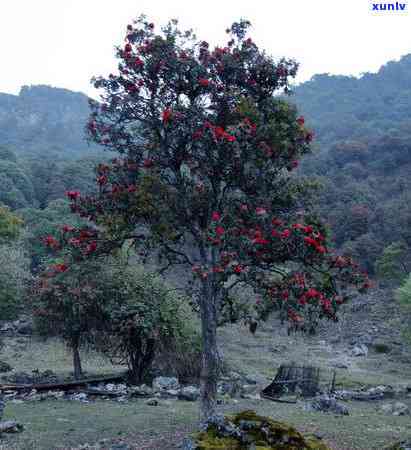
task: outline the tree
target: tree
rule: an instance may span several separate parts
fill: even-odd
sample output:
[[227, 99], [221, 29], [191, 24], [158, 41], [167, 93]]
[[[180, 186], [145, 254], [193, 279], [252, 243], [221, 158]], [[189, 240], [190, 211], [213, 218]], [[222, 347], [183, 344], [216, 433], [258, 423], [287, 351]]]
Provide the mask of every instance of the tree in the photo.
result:
[[377, 272], [380, 277], [395, 282], [403, 282], [410, 271], [411, 265], [409, 254], [410, 254], [408, 247], [404, 242], [397, 241], [392, 243], [385, 248], [382, 254], [376, 263]]
[[0, 206], [0, 316], [2, 320], [15, 318], [18, 308], [24, 295], [25, 289], [29, 279], [28, 260], [22, 247], [17, 240], [21, 232], [22, 220], [11, 212], [6, 207]]
[[156, 359], [161, 361], [161, 366], [165, 364], [169, 353], [173, 354], [174, 363], [168, 368], [175, 372], [180, 372], [176, 359], [179, 355], [179, 348], [189, 349], [190, 356], [194, 358], [189, 362], [195, 366], [196, 342], [196, 334], [192, 327], [193, 315], [185, 298], [174, 289], [168, 285], [158, 276], [139, 267], [129, 266], [120, 263], [106, 269], [100, 279], [100, 290], [103, 286], [104, 296], [110, 300], [105, 305], [106, 326], [107, 330], [102, 336], [97, 336], [97, 340], [102, 342], [101, 348], [112, 360], [128, 366], [130, 381], [135, 384], [143, 383], [149, 375], [153, 364]]
[[10, 211], [7, 207], [0, 205], [0, 244], [11, 241], [17, 238], [19, 234], [22, 223], [21, 219], [12, 213]]
[[203, 422], [214, 414], [220, 363], [216, 331], [220, 313], [236, 285], [251, 286], [259, 295], [254, 308], [263, 317], [275, 307], [280, 310], [284, 318], [302, 327], [324, 317], [336, 320], [337, 308], [349, 298], [342, 288], [351, 283], [365, 289], [370, 284], [350, 258], [330, 254], [325, 226], [310, 212], [308, 197], [312, 190], [310, 182], [299, 180], [293, 173], [301, 156], [310, 152], [310, 143], [313, 137], [294, 107], [274, 94], [289, 92], [289, 81], [296, 75], [298, 64], [286, 58], [276, 62], [247, 37], [248, 21], [235, 22], [227, 32], [231, 36], [226, 46], [210, 50], [208, 42], [197, 42], [191, 31], [181, 32], [173, 20], [156, 35], [153, 25], [143, 17], [127, 27], [126, 45], [117, 49], [120, 73], [94, 79], [94, 86], [103, 90], [101, 102], [92, 102], [92, 113], [87, 127], [91, 140], [119, 154], [110, 164], [99, 164], [97, 170], [98, 196], [81, 195], [77, 190], [68, 192], [73, 211], [94, 223], [94, 234], [79, 237], [63, 242], [50, 239], [49, 246], [65, 249], [66, 255], [72, 252], [75, 260], [92, 258], [133, 241], [141, 255], [155, 253], [162, 263], [161, 271], [177, 266], [187, 267], [192, 273], [194, 294], [200, 311], [203, 359], [201, 382], [201, 414]]
[[73, 363], [73, 372], [75, 380], [81, 378], [83, 372], [80, 355], [80, 348], [82, 344], [92, 337], [92, 332], [102, 330], [104, 326], [104, 300], [103, 290], [99, 284], [99, 276], [101, 269], [99, 262], [95, 261], [84, 261], [80, 264], [73, 265], [69, 268], [62, 260], [55, 259], [54, 264], [50, 264], [35, 285], [34, 294], [33, 310], [39, 332], [47, 336], [54, 335], [62, 337], [72, 351]]

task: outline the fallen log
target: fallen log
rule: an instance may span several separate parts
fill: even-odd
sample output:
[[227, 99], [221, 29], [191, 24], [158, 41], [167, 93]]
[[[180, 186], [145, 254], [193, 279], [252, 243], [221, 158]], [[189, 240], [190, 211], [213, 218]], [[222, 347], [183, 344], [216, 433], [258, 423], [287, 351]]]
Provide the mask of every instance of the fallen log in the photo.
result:
[[22, 390], [31, 390], [35, 389], [38, 391], [57, 390], [61, 390], [65, 391], [76, 387], [85, 386], [89, 384], [95, 384], [101, 382], [108, 382], [123, 381], [127, 373], [123, 373], [121, 374], [115, 374], [107, 376], [91, 378], [85, 378], [87, 379], [69, 381], [65, 382], [50, 383], [16, 384], [0, 384], [0, 391], [11, 390], [19, 391]]

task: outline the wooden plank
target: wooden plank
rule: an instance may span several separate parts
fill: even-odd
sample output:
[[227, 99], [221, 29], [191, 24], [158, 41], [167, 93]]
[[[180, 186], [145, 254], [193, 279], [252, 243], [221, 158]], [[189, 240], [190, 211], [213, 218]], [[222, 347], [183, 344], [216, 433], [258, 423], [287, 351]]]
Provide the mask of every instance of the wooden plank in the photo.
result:
[[13, 384], [0, 384], [0, 391], [9, 390], [29, 390], [36, 389], [37, 391], [48, 390], [68, 390], [75, 387], [80, 386], [84, 386], [88, 384], [92, 384], [102, 382], [106, 382], [123, 381], [127, 373], [121, 374], [115, 374], [107, 376], [102, 377], [88, 378], [80, 380], [75, 380], [66, 382], [54, 383]]

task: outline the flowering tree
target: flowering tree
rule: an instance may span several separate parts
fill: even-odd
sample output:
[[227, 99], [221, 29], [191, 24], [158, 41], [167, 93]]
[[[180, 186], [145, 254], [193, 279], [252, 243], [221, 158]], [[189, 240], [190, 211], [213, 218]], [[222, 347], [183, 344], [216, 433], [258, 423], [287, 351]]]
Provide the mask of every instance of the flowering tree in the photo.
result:
[[[348, 299], [344, 288], [353, 284], [365, 289], [368, 285], [366, 277], [348, 257], [331, 255], [324, 226], [309, 212], [306, 200], [311, 191], [309, 183], [298, 180], [293, 173], [302, 155], [309, 153], [313, 135], [292, 106], [274, 94], [289, 92], [289, 80], [297, 74], [297, 63], [286, 58], [276, 62], [247, 37], [248, 22], [235, 23], [227, 31], [230, 40], [225, 47], [210, 48], [206, 41], [198, 42], [191, 31], [181, 32], [174, 20], [158, 33], [143, 17], [128, 26], [124, 46], [118, 48], [119, 72], [106, 78], [94, 78], [94, 86], [102, 90], [101, 101], [92, 103], [92, 113], [87, 127], [91, 140], [120, 155], [110, 163], [97, 166], [98, 196], [83, 196], [77, 191], [68, 192], [72, 210], [95, 224], [95, 235], [88, 237], [76, 230], [66, 244], [77, 258], [90, 258], [132, 241], [143, 255], [153, 251], [165, 262], [161, 270], [181, 265], [190, 269], [197, 290], [202, 329], [203, 363], [201, 393], [202, 420], [206, 420], [215, 410], [216, 384], [219, 373], [219, 356], [216, 331], [220, 313], [234, 286], [250, 286], [259, 294], [255, 309], [262, 317], [275, 308], [280, 309], [284, 317], [300, 328], [323, 317], [336, 320], [337, 307]], [[51, 236], [49, 246], [60, 246]]]

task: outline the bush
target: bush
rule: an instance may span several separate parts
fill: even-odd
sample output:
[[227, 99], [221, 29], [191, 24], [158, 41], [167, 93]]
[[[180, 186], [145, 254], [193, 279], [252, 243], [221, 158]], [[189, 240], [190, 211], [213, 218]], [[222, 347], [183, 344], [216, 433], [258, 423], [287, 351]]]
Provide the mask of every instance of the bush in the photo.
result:
[[16, 318], [22, 306], [27, 283], [30, 279], [29, 266], [29, 261], [23, 250], [16, 245], [6, 244], [0, 246], [0, 317], [4, 320], [10, 320]]
[[411, 341], [411, 322], [410, 318], [411, 314], [411, 272], [402, 285], [395, 292], [395, 296], [397, 300], [400, 304], [405, 314], [408, 315], [407, 327], [404, 331], [407, 338]]
[[150, 376], [150, 370], [154, 367], [185, 380], [199, 377], [201, 348], [194, 317], [187, 298], [179, 294], [158, 276], [144, 270], [140, 267], [131, 266], [125, 267], [121, 265], [106, 270], [103, 278], [103, 291], [111, 300], [105, 304], [105, 313], [107, 320], [107, 332], [100, 344], [104, 352], [110, 355], [113, 361], [128, 365], [130, 373], [130, 382], [141, 383]]

